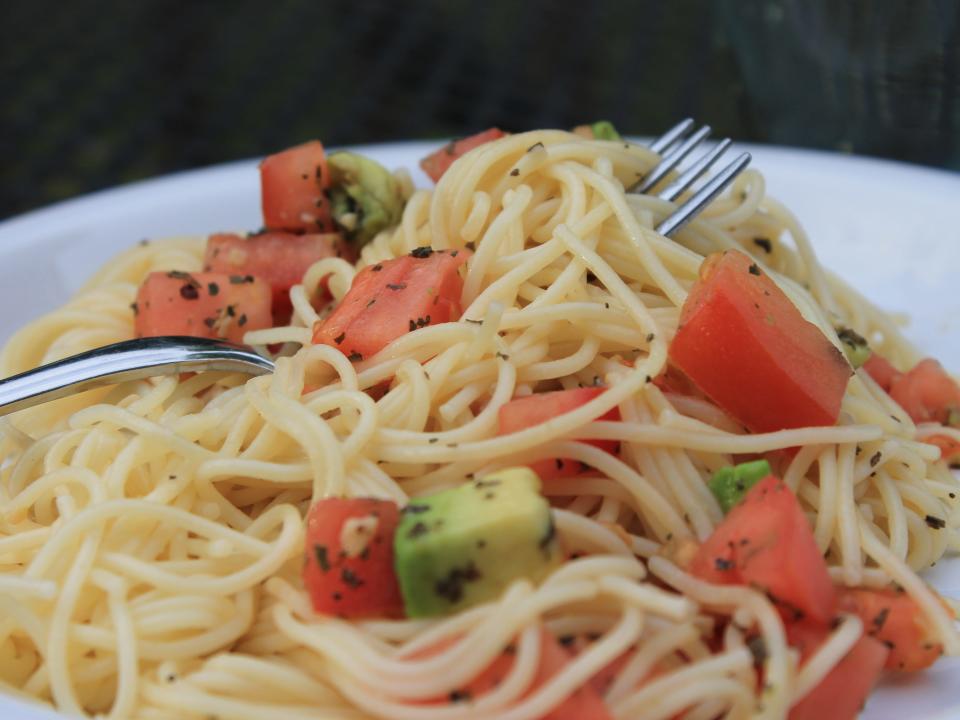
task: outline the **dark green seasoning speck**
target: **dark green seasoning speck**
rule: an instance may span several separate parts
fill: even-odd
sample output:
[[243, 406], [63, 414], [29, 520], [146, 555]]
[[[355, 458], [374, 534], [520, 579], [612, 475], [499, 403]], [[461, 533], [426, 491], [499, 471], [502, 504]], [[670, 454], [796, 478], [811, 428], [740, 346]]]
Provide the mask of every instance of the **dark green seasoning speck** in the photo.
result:
[[314, 552], [318, 565], [323, 572], [328, 572], [330, 569], [327, 546], [322, 545], [314, 545]]

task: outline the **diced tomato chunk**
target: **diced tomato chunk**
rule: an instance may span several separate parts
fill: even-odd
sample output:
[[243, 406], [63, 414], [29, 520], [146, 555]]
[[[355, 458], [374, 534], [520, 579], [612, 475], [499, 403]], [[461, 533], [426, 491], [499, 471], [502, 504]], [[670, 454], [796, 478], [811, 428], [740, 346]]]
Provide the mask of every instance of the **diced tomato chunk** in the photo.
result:
[[668, 362], [660, 373], [653, 378], [653, 382], [662, 392], [693, 397], [703, 396], [699, 390], [689, 378], [685, 376], [681, 370]]
[[746, 255], [738, 251], [727, 251], [708, 257], [702, 265], [698, 282], [694, 285], [682, 309], [679, 328], [668, 350], [671, 361], [723, 410], [755, 433], [789, 428], [835, 424], [851, 370], [843, 355], [816, 326], [805, 320], [795, 306], [763, 270]]
[[350, 290], [330, 315], [314, 327], [313, 344], [326, 344], [337, 348], [353, 359], [360, 359], [374, 355], [395, 339], [417, 328], [458, 320], [461, 314], [460, 301], [463, 283], [458, 269], [470, 254], [465, 251], [434, 251], [429, 248], [418, 248], [413, 253], [362, 269], [355, 277]]
[[248, 276], [240, 277], [217, 273], [191, 273], [173, 271], [150, 273], [139, 289], [135, 305], [135, 332], [138, 337], [173, 335], [226, 339], [241, 344], [246, 332], [271, 327], [271, 293], [269, 285], [256, 277]]
[[753, 586], [766, 592], [785, 618], [792, 621], [804, 617], [826, 624], [835, 616], [837, 599], [825, 562], [815, 542], [811, 528], [795, 496], [783, 482], [770, 475], [752, 488], [741, 502], [735, 506], [701, 546], [690, 567], [692, 575], [717, 584], [736, 584]]
[[840, 601], [841, 610], [859, 615], [868, 634], [884, 644], [890, 650], [886, 664], [886, 668], [910, 672], [930, 667], [940, 656], [943, 649], [928, 626], [925, 615], [909, 595], [902, 591], [861, 589], [842, 590]]
[[304, 232], [328, 232], [332, 230], [329, 202], [324, 191], [329, 187], [329, 177], [323, 145], [318, 141], [311, 141], [269, 156], [261, 162], [260, 167], [262, 208], [265, 226], [270, 229]]
[[955, 463], [960, 456], [960, 442], [952, 437], [941, 434], [937, 434], [923, 438], [922, 442], [935, 445], [941, 450], [941, 460], [951, 465]]
[[928, 358], [921, 361], [907, 372], [896, 377], [890, 383], [889, 394], [916, 423], [937, 422], [945, 425], [959, 422], [956, 414], [960, 413], [960, 388], [936, 360]]
[[[854, 720], [859, 714], [871, 690], [876, 683], [884, 666], [888, 650], [880, 643], [867, 635], [859, 639], [839, 663], [831, 669], [821, 682], [789, 710], [789, 720]], [[825, 628], [806, 622], [788, 624], [787, 629], [787, 638], [790, 645], [800, 650], [802, 664], [814, 653], [827, 638], [829, 631]]]
[[502, 137], [507, 134], [495, 127], [462, 139], [452, 141], [439, 150], [424, 158], [420, 162], [420, 166], [434, 182], [438, 182], [442, 176], [454, 161], [476, 147]]
[[[575, 690], [557, 707], [542, 717], [542, 720], [612, 720], [612, 715], [598, 693], [590, 683]], [[431, 704], [449, 703], [451, 698], [475, 699], [495, 689], [511, 670], [514, 662], [515, 652], [512, 647], [500, 655], [485, 669], [465, 686], [452, 692], [448, 698], [439, 699]], [[571, 661], [572, 656], [547, 630], [541, 630], [540, 662], [532, 683], [525, 696], [531, 694], [549, 681]], [[442, 642], [411, 655], [411, 659], [427, 658], [443, 651], [452, 644], [453, 640]]]
[[894, 380], [902, 375], [888, 360], [874, 351], [863, 365], [863, 367], [872, 378], [885, 392], [889, 392]]
[[[355, 261], [355, 255], [351, 246], [338, 234], [306, 234], [300, 235], [283, 232], [265, 232], [245, 238], [235, 234], [214, 234], [208, 237], [204, 263], [205, 270], [232, 275], [254, 275], [268, 282], [272, 289], [272, 304], [274, 315], [278, 320], [288, 318], [292, 309], [289, 293], [291, 287], [301, 282], [305, 273], [314, 262], [329, 257], [340, 257], [351, 263]], [[325, 277], [320, 284], [321, 293], [317, 302], [328, 298]]]
[[306, 554], [302, 577], [315, 610], [320, 613], [345, 617], [403, 617], [403, 603], [394, 569], [393, 537], [400, 518], [397, 504], [388, 500], [361, 498], [326, 498], [315, 503], [308, 514], [306, 529]]
[[[576, 409], [603, 393], [604, 387], [586, 387], [541, 393], [513, 399], [503, 405], [499, 411], [499, 435], [506, 435], [539, 425], [548, 420]], [[572, 477], [583, 471], [576, 460], [559, 458], [555, 459], [550, 458], [534, 462], [529, 466], [544, 481], [551, 479]], [[612, 454], [617, 453], [618, 441], [597, 439], [585, 441]], [[602, 420], [620, 421], [619, 408], [614, 407], [597, 419]]]

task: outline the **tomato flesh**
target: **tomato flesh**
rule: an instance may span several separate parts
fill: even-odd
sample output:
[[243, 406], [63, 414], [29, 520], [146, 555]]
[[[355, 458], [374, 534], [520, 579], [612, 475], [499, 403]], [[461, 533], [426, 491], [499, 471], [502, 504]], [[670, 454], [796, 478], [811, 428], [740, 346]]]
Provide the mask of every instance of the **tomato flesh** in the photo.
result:
[[[541, 393], [513, 399], [503, 405], [499, 411], [499, 435], [506, 435], [539, 425], [548, 420], [576, 409], [597, 397], [605, 391], [603, 387], [587, 387]], [[529, 467], [544, 481], [559, 478], [573, 477], [583, 471], [579, 462], [565, 458], [549, 458], [533, 462]], [[584, 441], [614, 455], [617, 451], [619, 443], [614, 440], [595, 439]], [[621, 417], [618, 408], [614, 407], [597, 419], [602, 420], [619, 421]]]
[[[853, 646], [844, 658], [804, 697], [792, 707], [788, 716], [789, 720], [854, 720], [859, 714], [871, 690], [878, 680], [887, 658], [888, 650], [883, 644], [868, 636], [863, 636]], [[802, 622], [787, 625], [787, 639], [790, 645], [800, 650], [802, 664], [814, 653], [827, 638], [829, 631], [825, 628]]]
[[487, 130], [462, 139], [452, 141], [439, 150], [424, 158], [420, 162], [420, 166], [424, 171], [434, 182], [438, 182], [446, 171], [457, 159], [478, 146], [505, 136], [507, 134], [497, 128], [491, 128]]
[[393, 501], [365, 498], [326, 498], [315, 503], [308, 514], [306, 528], [306, 550], [303, 578], [314, 608], [319, 613], [344, 617], [403, 617], [403, 603], [393, 564], [393, 538], [399, 519], [399, 508]]
[[814, 324], [808, 322], [767, 274], [744, 253], [729, 250], [706, 258], [699, 281], [694, 285], [682, 309], [679, 328], [668, 350], [672, 362], [721, 408], [753, 432], [767, 432], [788, 428], [835, 425], [851, 369], [843, 355]]
[[[272, 290], [272, 309], [277, 320], [289, 318], [292, 308], [289, 293], [290, 288], [301, 282], [305, 273], [314, 262], [329, 257], [340, 257], [351, 263], [355, 261], [355, 255], [350, 245], [338, 234], [305, 234], [299, 235], [283, 232], [265, 232], [248, 237], [224, 233], [211, 235], [207, 242], [204, 264], [205, 270], [233, 275], [254, 275], [269, 283]], [[325, 278], [321, 281], [318, 302], [329, 298]]]
[[[593, 685], [589, 683], [573, 691], [560, 705], [542, 717], [542, 720], [612, 720], [612, 715]], [[511, 647], [495, 658], [493, 662], [465, 686], [452, 692], [448, 698], [440, 699], [430, 704], [447, 703], [454, 701], [475, 699], [495, 689], [512, 669], [516, 651]], [[540, 663], [530, 687], [524, 695], [529, 695], [548, 682], [571, 661], [573, 655], [561, 645], [551, 633], [541, 629], [540, 640]], [[438, 643], [409, 657], [417, 659], [430, 657], [444, 650], [455, 641], [451, 640]]]
[[924, 437], [922, 442], [935, 445], [941, 450], [941, 459], [953, 467], [960, 457], [960, 442], [952, 437], [941, 434]]
[[766, 592], [783, 616], [790, 621], [807, 618], [826, 624], [835, 616], [837, 599], [825, 562], [818, 549], [808, 522], [796, 498], [786, 485], [773, 476], [768, 476], [752, 488], [741, 502], [734, 507], [706, 541], [702, 544], [690, 567], [690, 573], [711, 583], [750, 585]]
[[924, 614], [914, 601], [904, 591], [861, 589], [847, 589], [841, 593], [840, 606], [842, 610], [861, 616], [866, 633], [886, 645], [889, 650], [886, 668], [909, 672], [921, 670], [933, 664], [942, 654], [942, 645], [934, 640], [933, 636], [927, 627]]
[[894, 380], [902, 374], [885, 358], [874, 351], [862, 367], [885, 392], [889, 392]]
[[960, 412], [960, 386], [950, 377], [936, 360], [927, 357], [905, 373], [900, 374], [891, 380], [889, 394], [916, 423], [935, 422], [946, 425], [956, 421], [956, 414]]
[[324, 233], [332, 230], [329, 202], [325, 192], [330, 182], [323, 145], [318, 141], [311, 141], [269, 156], [261, 162], [260, 167], [262, 209], [265, 226], [270, 229], [298, 232]]
[[355, 361], [374, 355], [395, 339], [417, 328], [458, 320], [461, 313], [460, 302], [462, 283], [458, 268], [469, 257], [466, 251], [433, 251], [428, 248], [419, 248], [411, 254], [366, 267], [356, 275], [349, 291], [330, 315], [314, 327], [313, 344], [326, 344], [337, 348]]
[[174, 271], [150, 273], [139, 288], [135, 305], [135, 330], [137, 337], [173, 335], [226, 339], [241, 344], [246, 332], [271, 327], [271, 293], [269, 285], [258, 278], [250, 276], [237, 277], [219, 273], [189, 273]]

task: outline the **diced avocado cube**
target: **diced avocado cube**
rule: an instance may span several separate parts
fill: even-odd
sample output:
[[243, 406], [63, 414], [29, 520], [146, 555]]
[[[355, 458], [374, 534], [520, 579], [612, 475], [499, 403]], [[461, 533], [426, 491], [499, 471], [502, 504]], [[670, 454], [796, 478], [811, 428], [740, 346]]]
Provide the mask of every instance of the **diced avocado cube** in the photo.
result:
[[514, 579], [523, 578], [538, 582], [562, 561], [550, 506], [540, 492], [540, 480], [533, 471], [524, 467], [506, 469], [432, 495], [415, 499], [404, 509], [394, 540], [396, 572], [408, 617], [430, 617], [454, 612], [497, 597]]
[[590, 126], [595, 139], [604, 140], [621, 140], [622, 138], [611, 122], [604, 120], [595, 122]]
[[573, 128], [572, 132], [587, 139], [612, 140], [622, 140], [621, 136], [611, 122], [603, 120], [589, 124], [579, 125]]
[[872, 352], [866, 339], [850, 328], [842, 328], [838, 330], [838, 337], [848, 361], [854, 369], [858, 368], [864, 364], [870, 357]]
[[347, 238], [359, 246], [368, 242], [381, 231], [399, 223], [405, 202], [400, 185], [390, 172], [376, 161], [354, 153], [340, 151], [329, 154], [328, 161], [331, 179], [330, 195], [331, 211], [334, 221]]
[[746, 494], [754, 485], [765, 477], [771, 474], [771, 469], [767, 460], [757, 460], [739, 464], [735, 466], [726, 466], [717, 471], [709, 482], [710, 489], [723, 509], [724, 513], [728, 513]]

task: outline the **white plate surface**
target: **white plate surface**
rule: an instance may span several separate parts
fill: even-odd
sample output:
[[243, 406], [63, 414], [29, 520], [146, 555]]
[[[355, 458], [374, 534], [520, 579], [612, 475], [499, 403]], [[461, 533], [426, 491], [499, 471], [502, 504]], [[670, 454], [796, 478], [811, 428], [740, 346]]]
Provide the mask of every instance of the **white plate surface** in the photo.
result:
[[[769, 146], [747, 146], [767, 180], [768, 192], [789, 205], [809, 233], [822, 263], [887, 310], [910, 314], [907, 337], [955, 371], [960, 369], [960, 175], [890, 162]], [[257, 162], [245, 161], [145, 181], [72, 200], [0, 223], [0, 342], [4, 342], [18, 327], [65, 302], [103, 262], [140, 239], [260, 227]], [[871, 697], [863, 717], [869, 720], [936, 719], [960, 718], [960, 659], [950, 658], [920, 676], [887, 680]], [[428, 179], [415, 167], [419, 158], [438, 147], [440, 143], [402, 143], [354, 148], [392, 168], [410, 168], [418, 184], [427, 185]], [[926, 577], [945, 594], [960, 598], [960, 557], [941, 561]], [[0, 717], [34, 720], [62, 717], [0, 696]]]

